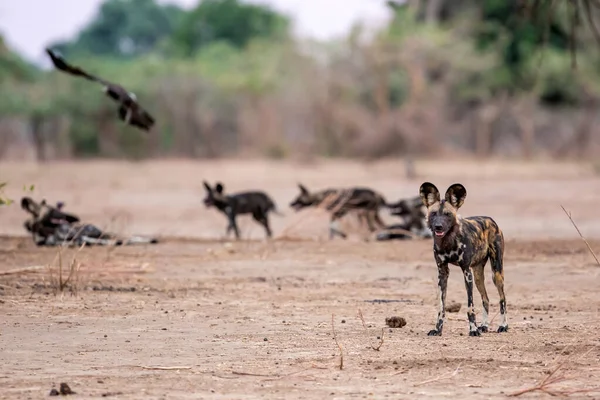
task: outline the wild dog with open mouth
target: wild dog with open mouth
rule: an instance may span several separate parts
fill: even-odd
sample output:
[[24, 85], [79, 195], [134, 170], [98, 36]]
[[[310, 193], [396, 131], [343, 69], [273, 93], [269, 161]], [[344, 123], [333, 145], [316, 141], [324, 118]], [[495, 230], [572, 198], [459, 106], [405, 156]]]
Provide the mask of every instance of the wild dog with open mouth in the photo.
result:
[[65, 203], [59, 202], [56, 207], [48, 205], [44, 199], [39, 204], [27, 196], [21, 199], [21, 207], [32, 216], [24, 222], [24, 226], [27, 231], [31, 233], [34, 241], [39, 246], [55, 246], [63, 244], [80, 246], [84, 244], [89, 245], [120, 245], [143, 244], [154, 244], [159, 242], [156, 238], [148, 238], [140, 236], [133, 236], [126, 238], [120, 238], [111, 233], [104, 232], [92, 224], [79, 224], [80, 219], [77, 216], [61, 211]]
[[[448, 264], [458, 265], [462, 270], [467, 293], [467, 312], [470, 336], [480, 336], [480, 332], [488, 332], [489, 301], [484, 282], [484, 268], [489, 258], [491, 266], [493, 282], [499, 292], [500, 324], [497, 332], [506, 332], [508, 328], [504, 287], [504, 273], [503, 266], [504, 244], [503, 233], [492, 218], [485, 216], [462, 218], [456, 213], [463, 204], [467, 193], [463, 185], [457, 183], [450, 186], [447, 190], [444, 199], [440, 200], [440, 194], [436, 186], [429, 182], [424, 182], [420, 188], [420, 196], [428, 211], [428, 224], [434, 234], [433, 247], [434, 257], [438, 267], [439, 308], [436, 327], [427, 334], [431, 336], [441, 336], [445, 317], [445, 303], [449, 271]], [[483, 319], [480, 326], [476, 326], [473, 297], [473, 281], [482, 298], [483, 308]]]
[[359, 220], [366, 220], [370, 232], [375, 232], [378, 227], [384, 229], [385, 225], [378, 214], [381, 207], [389, 207], [382, 195], [369, 188], [355, 187], [344, 189], [337, 188], [327, 189], [312, 193], [303, 184], [298, 184], [301, 193], [290, 203], [290, 207], [297, 211], [303, 208], [313, 206], [324, 206], [327, 211], [331, 212], [329, 235], [331, 240], [336, 235], [345, 238], [348, 236], [338, 228], [338, 220], [351, 211], [358, 211]]
[[264, 191], [250, 191], [235, 193], [227, 196], [224, 192], [224, 185], [218, 181], [213, 189], [205, 180], [203, 183], [207, 193], [203, 201], [206, 207], [214, 206], [228, 217], [228, 225], [226, 231], [228, 237], [232, 229], [235, 233], [236, 239], [240, 239], [240, 235], [236, 220], [237, 215], [247, 214], [251, 214], [254, 220], [261, 224], [265, 229], [267, 237], [272, 237], [272, 233], [269, 222], [268, 213], [272, 212], [278, 215], [284, 215], [278, 212], [274, 202]]
[[376, 240], [380, 241], [393, 240], [407, 240], [415, 238], [431, 238], [432, 234], [427, 225], [426, 210], [420, 196], [400, 200], [396, 203], [389, 204], [390, 214], [405, 219], [402, 223], [388, 226], [382, 231], [377, 234]]

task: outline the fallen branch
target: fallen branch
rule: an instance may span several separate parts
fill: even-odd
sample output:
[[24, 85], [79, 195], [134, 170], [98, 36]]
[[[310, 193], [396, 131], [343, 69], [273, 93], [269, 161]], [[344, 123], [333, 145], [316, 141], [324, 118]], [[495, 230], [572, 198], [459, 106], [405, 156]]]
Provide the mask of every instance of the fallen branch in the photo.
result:
[[147, 370], [188, 370], [193, 368], [190, 366], [145, 366], [141, 365], [137, 367]]
[[230, 372], [234, 375], [246, 376], [265, 377], [278, 377], [279, 375], [264, 374], [260, 374], [250, 373], [239, 371], [232, 371]]
[[5, 271], [1, 271], [0, 274], [1, 276], [8, 275], [35, 272], [47, 268], [44, 266], [29, 266], [31, 267], [26, 267], [13, 269]]
[[561, 204], [561, 207], [575, 228], [581, 238], [594, 258], [598, 266], [600, 266], [600, 262], [589, 244], [582, 234], [578, 227], [572, 218], [570, 213], [566, 211], [566, 210]]

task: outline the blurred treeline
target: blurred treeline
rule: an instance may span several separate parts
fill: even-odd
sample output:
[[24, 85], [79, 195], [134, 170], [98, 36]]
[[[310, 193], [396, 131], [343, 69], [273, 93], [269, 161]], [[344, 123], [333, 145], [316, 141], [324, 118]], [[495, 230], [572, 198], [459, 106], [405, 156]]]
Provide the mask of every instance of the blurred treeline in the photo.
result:
[[[387, 2], [391, 22], [372, 33], [357, 25], [344, 37], [328, 43], [300, 40], [291, 35], [291, 18], [266, 7], [233, 0], [203, 0], [191, 11], [149, 0], [106, 0], [93, 20], [70, 42], [49, 44], [74, 64], [130, 89], [158, 121], [150, 135], [124, 125], [116, 116], [116, 106], [94, 83], [30, 66], [0, 41], [0, 157], [20, 157], [27, 153], [43, 160], [102, 156], [120, 158], [255, 156], [280, 158], [313, 156], [377, 158], [386, 156], [463, 154], [523, 156], [550, 155], [554, 157], [593, 156], [600, 147], [596, 140], [600, 86], [600, 52], [589, 19], [596, 20], [599, 9], [575, 11], [569, 1], [509, 0], [409, 0], [402, 4]], [[534, 16], [528, 14], [527, 2], [538, 5]], [[580, 24], [574, 39], [571, 24], [576, 19]]]

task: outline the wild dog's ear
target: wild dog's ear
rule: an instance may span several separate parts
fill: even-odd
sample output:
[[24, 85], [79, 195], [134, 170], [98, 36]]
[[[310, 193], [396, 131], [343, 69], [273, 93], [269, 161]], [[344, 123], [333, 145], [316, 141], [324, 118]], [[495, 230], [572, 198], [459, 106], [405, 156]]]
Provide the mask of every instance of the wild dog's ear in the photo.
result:
[[46, 206], [46, 200], [44, 199], [43, 198], [40, 204], [40, 206]]
[[300, 183], [298, 183], [298, 186], [302, 194], [304, 194], [308, 195], [309, 193], [308, 189], [302, 184]]
[[446, 201], [450, 203], [454, 207], [457, 209], [461, 207], [463, 204], [467, 194], [465, 187], [461, 184], [456, 183], [450, 186], [447, 190], [445, 196]]
[[224, 186], [221, 182], [217, 182], [215, 186], [215, 189], [217, 193], [222, 194], [224, 190]]
[[21, 200], [21, 207], [22, 209], [31, 213], [35, 212], [34, 211], [35, 202], [29, 197], [23, 197]]
[[435, 203], [440, 201], [440, 195], [439, 191], [435, 185], [429, 182], [424, 182], [421, 186], [419, 192], [422, 201], [425, 206], [429, 208]]
[[212, 189], [209, 184], [205, 181], [203, 181], [203, 184], [205, 188], [209, 193], [212, 192]]

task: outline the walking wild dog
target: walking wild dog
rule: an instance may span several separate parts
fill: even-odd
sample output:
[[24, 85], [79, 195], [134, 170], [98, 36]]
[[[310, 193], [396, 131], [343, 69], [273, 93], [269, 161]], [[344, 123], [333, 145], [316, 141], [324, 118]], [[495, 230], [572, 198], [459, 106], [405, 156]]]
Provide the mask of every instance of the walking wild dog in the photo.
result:
[[[501, 321], [497, 332], [506, 332], [508, 328], [506, 313], [506, 302], [504, 290], [504, 277], [503, 264], [504, 242], [503, 233], [492, 218], [484, 216], [462, 218], [456, 213], [464, 202], [467, 192], [463, 185], [457, 183], [450, 186], [447, 190], [444, 199], [440, 200], [440, 194], [436, 186], [429, 182], [424, 182], [420, 188], [420, 196], [428, 211], [428, 224], [433, 234], [433, 251], [438, 270], [439, 308], [436, 327], [427, 334], [431, 336], [441, 336], [445, 317], [445, 303], [449, 271], [448, 264], [458, 265], [462, 270], [467, 293], [467, 312], [470, 336], [480, 336], [480, 332], [488, 332], [489, 301], [484, 282], [484, 265], [490, 260], [493, 281], [498, 291]], [[480, 327], [476, 325], [473, 297], [473, 281], [482, 298], [483, 308], [483, 319]]]
[[265, 193], [261, 191], [254, 191], [242, 192], [230, 195], [224, 194], [224, 185], [218, 181], [213, 189], [205, 180], [203, 183], [207, 193], [204, 202], [205, 206], [209, 207], [213, 206], [226, 215], [228, 219], [227, 236], [233, 230], [237, 239], [240, 238], [239, 230], [236, 221], [236, 216], [242, 214], [252, 214], [253, 219], [262, 225], [265, 229], [266, 235], [270, 238], [272, 234], [269, 223], [268, 216], [269, 211], [282, 215], [277, 210], [274, 201]]
[[351, 211], [357, 210], [359, 221], [366, 220], [370, 232], [374, 232], [377, 228], [375, 224], [380, 228], [384, 228], [385, 226], [378, 213], [380, 206], [389, 207], [382, 195], [368, 188], [355, 187], [346, 189], [327, 189], [312, 193], [302, 184], [298, 184], [301, 193], [290, 203], [290, 207], [297, 211], [306, 207], [323, 205], [327, 211], [331, 212], [329, 235], [331, 240], [336, 234], [343, 238], [348, 237], [345, 233], [341, 231], [337, 225], [339, 219]]

